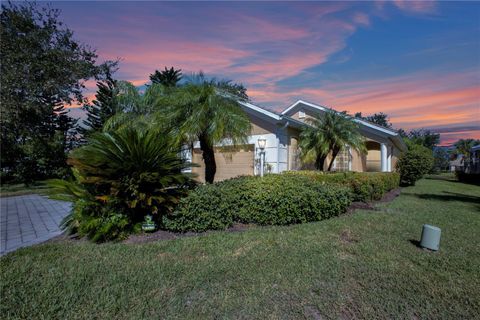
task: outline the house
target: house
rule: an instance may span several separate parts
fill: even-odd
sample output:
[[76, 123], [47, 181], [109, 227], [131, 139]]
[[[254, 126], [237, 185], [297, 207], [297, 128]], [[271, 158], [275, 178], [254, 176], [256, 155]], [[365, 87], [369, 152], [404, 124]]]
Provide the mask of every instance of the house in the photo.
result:
[[470, 150], [470, 157], [467, 163], [465, 168], [465, 172], [479, 174], [480, 172], [480, 145], [475, 145], [477, 146], [473, 146]]
[[458, 171], [462, 171], [464, 167], [464, 156], [461, 154], [457, 154], [454, 159], [453, 159], [449, 161], [450, 171], [453, 172]]
[[[219, 181], [241, 175], [256, 175], [260, 173], [260, 151], [258, 143], [259, 139], [266, 139], [265, 154], [265, 172], [278, 173], [288, 170], [298, 170], [304, 167], [299, 158], [298, 142], [301, 129], [308, 125], [304, 120], [316, 114], [326, 112], [327, 108], [311, 103], [299, 100], [279, 114], [247, 102], [241, 102], [241, 106], [251, 121], [252, 129], [246, 145], [234, 147], [227, 141], [215, 147], [217, 169], [215, 180]], [[358, 123], [361, 134], [365, 137], [368, 154], [360, 154], [353, 150], [347, 148], [344, 152], [338, 155], [334, 163], [334, 170], [341, 171], [374, 172], [378, 171], [387, 172], [392, 171], [400, 154], [406, 150], [406, 146], [397, 132], [371, 123], [363, 120], [354, 118], [353, 120]], [[201, 151], [197, 143], [189, 157], [190, 159], [201, 166], [192, 168], [192, 172], [198, 174], [199, 181], [204, 181], [204, 165]]]

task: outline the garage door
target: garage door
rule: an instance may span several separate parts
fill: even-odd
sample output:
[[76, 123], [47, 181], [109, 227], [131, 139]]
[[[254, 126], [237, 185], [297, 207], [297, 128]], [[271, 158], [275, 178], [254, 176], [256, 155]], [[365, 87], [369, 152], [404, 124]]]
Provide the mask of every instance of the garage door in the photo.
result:
[[[251, 145], [245, 145], [237, 147], [219, 147], [215, 148], [215, 157], [217, 168], [215, 177], [215, 181], [219, 181], [235, 177], [241, 175], [254, 175], [254, 144]], [[200, 166], [192, 169], [192, 172], [198, 175], [197, 180], [203, 182], [205, 181], [204, 175], [205, 168], [201, 149], [194, 149], [192, 161]]]

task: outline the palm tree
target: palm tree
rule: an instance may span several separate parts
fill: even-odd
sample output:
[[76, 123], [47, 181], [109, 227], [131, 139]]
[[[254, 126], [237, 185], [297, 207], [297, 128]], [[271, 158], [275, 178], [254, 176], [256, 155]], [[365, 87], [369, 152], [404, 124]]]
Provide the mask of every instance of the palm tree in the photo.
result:
[[480, 140], [470, 139], [461, 139], [454, 143], [455, 151], [457, 154], [461, 154], [464, 156], [464, 160], [469, 161], [470, 159], [471, 148], [478, 144], [480, 144]]
[[162, 109], [167, 112], [159, 111], [168, 115], [169, 121], [184, 144], [191, 145], [199, 140], [205, 165], [205, 179], [207, 183], [213, 183], [216, 172], [216, 163], [214, 155], [214, 146], [224, 140], [235, 145], [246, 143], [251, 129], [250, 121], [238, 102], [247, 97], [243, 86], [232, 84], [228, 81], [218, 81], [214, 79], [207, 80], [202, 72], [193, 76], [182, 86], [157, 100]]
[[175, 87], [182, 78], [182, 74], [181, 69], [177, 69], [177, 70], [172, 67], [168, 70], [166, 66], [163, 71], [154, 70], [156, 71], [154, 73], [150, 75], [150, 80], [154, 83], [161, 84], [165, 86], [166, 87]]
[[348, 146], [353, 149], [363, 153], [366, 149], [363, 136], [359, 132], [358, 126], [346, 112], [339, 112], [329, 109], [323, 114], [317, 114], [315, 117], [305, 120], [310, 126], [304, 129], [300, 137], [300, 146], [303, 156], [315, 156], [315, 166], [317, 170], [323, 170], [324, 162], [331, 151], [332, 157], [327, 170], [331, 171], [335, 159], [339, 152], [343, 150]]

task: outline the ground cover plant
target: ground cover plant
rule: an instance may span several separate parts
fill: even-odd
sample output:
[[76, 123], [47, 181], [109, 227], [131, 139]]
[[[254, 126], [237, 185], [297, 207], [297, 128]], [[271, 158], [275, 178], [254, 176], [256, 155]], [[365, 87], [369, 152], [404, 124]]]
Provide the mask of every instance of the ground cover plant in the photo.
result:
[[[337, 319], [341, 318], [388, 319], [475, 319], [480, 313], [480, 246], [480, 205], [480, 187], [441, 178], [430, 177], [419, 181], [415, 186], [404, 188], [401, 195], [391, 203], [381, 205], [374, 211], [361, 211], [320, 222], [288, 226], [260, 227], [234, 233], [216, 232], [203, 236], [141, 244], [110, 243], [98, 245], [87, 242], [54, 242], [17, 251], [0, 258], [2, 299], [0, 311], [4, 319], [67, 318], [71, 319], [110, 318], [136, 319], [153, 317], [191, 319], [205, 318], [294, 319]], [[436, 253], [425, 252], [416, 246], [424, 222], [442, 228], [440, 251]]]

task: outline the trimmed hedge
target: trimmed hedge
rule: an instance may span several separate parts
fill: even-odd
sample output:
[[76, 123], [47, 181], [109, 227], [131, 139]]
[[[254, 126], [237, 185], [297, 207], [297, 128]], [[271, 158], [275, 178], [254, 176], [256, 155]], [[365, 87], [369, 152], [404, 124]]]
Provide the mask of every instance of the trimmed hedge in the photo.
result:
[[263, 225], [284, 225], [323, 220], [344, 213], [352, 201], [349, 188], [339, 185], [322, 185], [308, 177], [283, 175], [268, 175], [262, 178], [250, 176], [236, 178], [211, 185], [200, 185], [186, 197], [181, 200], [174, 213], [164, 218], [164, 227], [169, 230], [176, 231], [203, 231], [215, 229], [224, 229], [230, 226], [235, 222], [252, 223]]
[[349, 187], [353, 196], [352, 200], [355, 201], [366, 202], [381, 199], [385, 193], [398, 187], [400, 182], [400, 175], [395, 172], [373, 172], [357, 173], [359, 172], [326, 173], [318, 171], [288, 171], [283, 173], [284, 175], [293, 176], [305, 176], [323, 184], [337, 184], [344, 185]]

